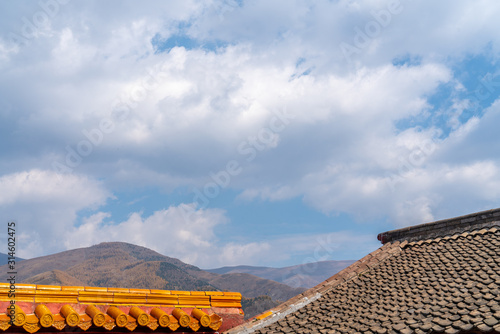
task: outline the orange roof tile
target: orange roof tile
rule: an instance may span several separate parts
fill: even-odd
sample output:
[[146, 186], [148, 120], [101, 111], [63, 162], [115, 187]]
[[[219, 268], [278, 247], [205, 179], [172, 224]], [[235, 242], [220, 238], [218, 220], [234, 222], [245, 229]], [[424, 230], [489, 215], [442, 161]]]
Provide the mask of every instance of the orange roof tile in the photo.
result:
[[13, 324], [8, 314], [11, 301], [9, 295], [10, 287], [9, 283], [0, 283], [0, 305], [5, 308], [5, 313], [0, 313], [0, 330], [4, 331], [12, 327], [22, 328], [25, 332], [34, 333], [46, 327], [48, 331], [60, 331], [67, 327], [77, 327], [85, 331], [92, 327], [103, 327], [107, 330], [111, 330], [116, 327], [125, 328], [131, 331], [147, 327], [149, 331], [167, 327], [170, 331], [187, 330], [209, 332], [218, 331], [224, 318], [212, 311], [208, 314], [201, 310], [213, 307], [221, 307], [221, 302], [225, 302], [227, 308], [241, 307], [241, 295], [237, 293], [207, 293], [200, 291], [179, 291], [139, 289], [70, 286], [66, 287], [45, 285], [15, 284], [15, 315]]

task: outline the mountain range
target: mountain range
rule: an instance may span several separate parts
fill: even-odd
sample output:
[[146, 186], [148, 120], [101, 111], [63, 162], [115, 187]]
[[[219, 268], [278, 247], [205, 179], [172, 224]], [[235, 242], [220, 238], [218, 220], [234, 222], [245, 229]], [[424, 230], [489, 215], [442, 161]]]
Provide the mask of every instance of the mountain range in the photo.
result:
[[[148, 248], [121, 242], [107, 242], [89, 247], [70, 250], [54, 254], [20, 261], [16, 263], [17, 282], [37, 284], [58, 285], [141, 288], [175, 290], [202, 290], [239, 291], [243, 297], [242, 303], [246, 318], [256, 315], [302, 292], [308, 287], [315, 285], [350, 264], [353, 261], [327, 261], [290, 267], [278, 268], [243, 266], [218, 268], [210, 270], [204, 270], [176, 259], [158, 253]], [[7, 264], [0, 267], [0, 281], [7, 281]]]
[[293, 287], [297, 287], [310, 288], [315, 286], [355, 262], [351, 260], [347, 260], [343, 261], [324, 261], [309, 263], [298, 265], [279, 268], [247, 266], [241, 266], [225, 267], [206, 270], [210, 272], [220, 274], [246, 273], [263, 278], [286, 284]]

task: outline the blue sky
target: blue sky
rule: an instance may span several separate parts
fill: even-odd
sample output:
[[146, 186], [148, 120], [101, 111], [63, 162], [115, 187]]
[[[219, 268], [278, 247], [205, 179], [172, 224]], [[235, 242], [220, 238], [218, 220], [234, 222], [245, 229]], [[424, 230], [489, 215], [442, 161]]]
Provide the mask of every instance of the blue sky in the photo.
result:
[[500, 193], [500, 148], [497, 137], [500, 120], [500, 68], [499, 3], [494, 0], [477, 2], [457, 1], [290, 1], [114, 1], [45, 0], [0, 2], [0, 209], [3, 221], [16, 220], [18, 256], [29, 258], [107, 241], [122, 241], [141, 245], [204, 268], [243, 264], [271, 266], [284, 266], [323, 260], [358, 259], [380, 246], [375, 235], [384, 231], [499, 207]]

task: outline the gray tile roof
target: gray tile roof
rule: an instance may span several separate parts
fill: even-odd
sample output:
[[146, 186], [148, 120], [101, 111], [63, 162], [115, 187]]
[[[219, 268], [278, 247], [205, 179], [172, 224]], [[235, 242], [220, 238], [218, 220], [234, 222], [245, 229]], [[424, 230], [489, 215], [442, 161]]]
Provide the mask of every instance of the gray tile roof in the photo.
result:
[[384, 233], [379, 238], [386, 243], [380, 248], [324, 282], [279, 306], [260, 319], [254, 319], [226, 333], [394, 333], [412, 334], [441, 332], [452, 334], [469, 331], [482, 332], [500, 332], [500, 208], [466, 216]]

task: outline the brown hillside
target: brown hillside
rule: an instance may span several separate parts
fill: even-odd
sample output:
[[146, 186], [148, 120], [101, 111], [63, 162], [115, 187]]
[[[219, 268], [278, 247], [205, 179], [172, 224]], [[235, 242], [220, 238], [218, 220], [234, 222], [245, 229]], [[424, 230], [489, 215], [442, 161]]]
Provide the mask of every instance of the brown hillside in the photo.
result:
[[244, 318], [247, 320], [259, 314], [263, 313], [263, 310], [268, 310], [277, 306], [282, 303], [279, 301], [275, 301], [271, 299], [271, 297], [263, 295], [265, 296], [261, 296], [253, 298], [242, 298], [242, 306], [245, 311]]
[[[81, 262], [85, 257], [86, 248], [81, 248], [79, 249], [75, 249], [37, 258], [24, 260], [16, 263], [17, 275], [17, 280], [22, 281], [33, 276], [46, 272], [57, 270], [63, 271]], [[8, 277], [7, 274], [7, 265], [0, 266], [0, 278], [4, 283]]]
[[39, 284], [46, 285], [51, 285], [72, 286], [80, 286], [84, 285], [83, 282], [71, 276], [66, 273], [59, 270], [53, 270], [36, 275], [23, 281], [23, 283]]
[[264, 295], [268, 296], [275, 300], [285, 301], [298, 294], [306, 290], [305, 288], [293, 288], [284, 284], [269, 280], [260, 278], [249, 274], [241, 273], [234, 273], [230, 274], [218, 275], [218, 277], [209, 281], [211, 284], [217, 287], [222, 287], [230, 291], [238, 291], [242, 293], [242, 295], [248, 298], [252, 298]]
[[[86, 266], [89, 270], [102, 272], [111, 271], [134, 263], [148, 261], [161, 261], [170, 263], [182, 269], [189, 269], [195, 272], [201, 269], [185, 263], [177, 259], [162, 255], [154, 251], [144, 247], [129, 244], [121, 242], [107, 242], [85, 248], [81, 248], [21, 261], [16, 264], [17, 274], [18, 280], [23, 280], [45, 272], [55, 270], [66, 271], [78, 265], [92, 263], [96, 267]], [[0, 266], [1, 271], [0, 278], [4, 282], [7, 278], [7, 265]]]
[[115, 261], [115, 257], [99, 258], [89, 259], [82, 263], [69, 269], [67, 273], [84, 281], [86, 285], [95, 286], [107, 286], [137, 288], [184, 290], [217, 290], [207, 282], [196, 278], [177, 266], [164, 261], [132, 261], [123, 257], [124, 253], [117, 256]]

